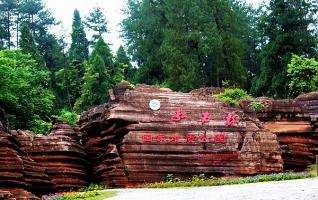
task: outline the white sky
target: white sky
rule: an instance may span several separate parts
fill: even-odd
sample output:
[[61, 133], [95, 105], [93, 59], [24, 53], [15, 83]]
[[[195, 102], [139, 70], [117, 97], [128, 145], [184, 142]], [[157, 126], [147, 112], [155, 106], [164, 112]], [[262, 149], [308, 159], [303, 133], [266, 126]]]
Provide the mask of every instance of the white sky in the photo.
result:
[[[108, 22], [108, 29], [110, 33], [109, 33], [103, 37], [108, 43], [113, 45], [110, 46], [113, 52], [116, 52], [119, 46], [124, 44], [120, 37], [120, 32], [121, 28], [119, 24], [120, 24], [124, 16], [121, 9], [125, 8], [126, 0], [45, 0], [47, 8], [51, 10], [53, 16], [62, 23], [58, 27], [54, 28], [53, 32], [59, 35], [63, 35], [68, 43], [70, 40], [70, 36], [73, 14], [75, 8], [79, 9], [82, 20], [88, 14], [89, 10], [95, 6], [101, 7], [105, 10], [105, 14]], [[245, 0], [249, 3], [254, 5], [258, 5], [262, 0]]]

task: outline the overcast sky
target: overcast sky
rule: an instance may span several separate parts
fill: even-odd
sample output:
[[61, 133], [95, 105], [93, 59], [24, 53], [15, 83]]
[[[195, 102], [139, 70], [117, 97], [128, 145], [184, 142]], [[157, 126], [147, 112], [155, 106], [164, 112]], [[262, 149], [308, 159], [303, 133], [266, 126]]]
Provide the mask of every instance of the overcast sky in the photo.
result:
[[[73, 11], [77, 8], [80, 12], [82, 19], [88, 14], [89, 10], [96, 6], [103, 8], [108, 21], [108, 28], [110, 33], [105, 36], [106, 41], [111, 44], [111, 48], [115, 53], [119, 46], [124, 44], [120, 37], [120, 33], [121, 27], [119, 25], [123, 18], [122, 10], [126, 4], [126, 0], [63, 0], [46, 0], [46, 5], [52, 12], [52, 14], [57, 20], [63, 22], [52, 31], [57, 34], [65, 36], [66, 41], [70, 41], [70, 37], [71, 27], [73, 15]], [[247, 2], [256, 5], [262, 0], [247, 0]]]

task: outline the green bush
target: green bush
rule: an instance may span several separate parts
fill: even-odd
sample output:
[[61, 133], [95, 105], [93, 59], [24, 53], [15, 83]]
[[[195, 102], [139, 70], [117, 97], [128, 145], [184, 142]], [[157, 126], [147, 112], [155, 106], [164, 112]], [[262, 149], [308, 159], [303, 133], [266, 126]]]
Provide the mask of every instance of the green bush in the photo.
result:
[[228, 102], [231, 105], [237, 105], [239, 104], [238, 101], [243, 98], [251, 98], [251, 96], [245, 91], [241, 89], [238, 88], [234, 89], [225, 89], [225, 92], [212, 96], [220, 100]]
[[71, 112], [69, 111], [65, 108], [61, 110], [59, 115], [58, 116], [54, 115], [53, 118], [67, 122], [72, 125], [76, 125], [77, 121], [77, 117], [78, 115], [77, 113], [73, 111]]
[[104, 190], [108, 188], [106, 185], [102, 185], [91, 183], [91, 184], [84, 188], [82, 188], [78, 191], [82, 192], [95, 191], [100, 190]]
[[263, 102], [261, 101], [254, 101], [250, 103], [249, 103], [248, 107], [254, 111], [257, 112], [264, 111], [265, 106]]
[[302, 93], [306, 93], [314, 91], [318, 89], [318, 63], [317, 61], [313, 59], [309, 59], [302, 56], [293, 55], [292, 58], [291, 62], [288, 66], [287, 71], [287, 75], [289, 78], [288, 87], [289, 85], [289, 91], [290, 95], [295, 96], [296, 96]]

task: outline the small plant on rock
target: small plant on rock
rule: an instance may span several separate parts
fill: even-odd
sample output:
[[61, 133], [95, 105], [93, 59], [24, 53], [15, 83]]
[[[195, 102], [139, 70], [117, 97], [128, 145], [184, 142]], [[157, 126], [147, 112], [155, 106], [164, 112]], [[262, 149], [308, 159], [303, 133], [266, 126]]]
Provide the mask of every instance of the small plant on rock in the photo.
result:
[[245, 91], [241, 89], [238, 88], [234, 89], [227, 89], [222, 93], [215, 95], [212, 96], [220, 100], [228, 102], [231, 105], [237, 105], [239, 104], [239, 100], [245, 98], [251, 98], [251, 96]]
[[261, 101], [251, 101], [253, 102], [249, 103], [248, 107], [254, 111], [255, 112], [259, 112], [264, 111], [265, 107], [264, 103]]

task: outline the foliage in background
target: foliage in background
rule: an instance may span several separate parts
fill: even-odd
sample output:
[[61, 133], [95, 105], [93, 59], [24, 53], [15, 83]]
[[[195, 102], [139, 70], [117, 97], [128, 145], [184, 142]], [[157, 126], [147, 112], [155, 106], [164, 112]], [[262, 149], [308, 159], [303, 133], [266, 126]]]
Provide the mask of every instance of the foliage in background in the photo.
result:
[[[187, 91], [199, 87], [228, 85], [246, 89], [255, 95], [270, 95], [278, 98], [287, 96], [287, 88], [292, 87], [289, 94], [293, 96], [313, 89], [316, 84], [310, 84], [309, 78], [303, 76], [299, 83], [296, 79], [291, 85], [292, 76], [287, 77], [287, 65], [290, 61], [292, 54], [303, 55], [307, 58], [318, 57], [317, 50], [317, 0], [286, 1], [282, 0], [271, 0], [256, 9], [242, 0], [187, 0], [183, 1], [175, 0], [128, 0], [125, 12], [126, 17], [122, 22], [122, 35], [127, 45], [119, 48], [115, 57], [109, 48], [100, 55], [109, 71], [109, 84], [97, 86], [97, 76], [101, 75], [92, 69], [93, 57], [95, 66], [102, 62], [88, 51], [89, 43], [86, 35], [94, 37], [88, 39], [94, 44], [100, 35], [108, 31], [107, 22], [104, 11], [96, 6], [82, 22], [79, 11], [75, 9], [73, 19], [71, 49], [62, 39], [68, 37], [62, 33], [53, 35], [49, 30], [58, 23], [54, 18], [43, 0], [0, 0], [0, 49], [20, 48], [37, 62], [35, 74], [45, 72], [45, 81], [39, 85], [40, 90], [36, 91], [36, 87], [32, 87], [31, 93], [23, 95], [15, 94], [26, 101], [20, 104], [11, 102], [9, 114], [12, 127], [35, 130], [40, 133], [50, 128], [51, 115], [58, 115], [63, 108], [71, 112], [82, 96], [87, 96], [87, 105], [80, 109], [97, 104], [107, 98], [96, 96], [88, 97], [87, 87], [97, 91], [105, 91], [110, 87], [124, 79], [136, 84], [141, 83], [160, 85], [177, 90]], [[50, 99], [48, 106], [34, 105], [22, 111], [21, 117], [14, 112], [29, 104], [31, 94], [36, 99]], [[7, 86], [0, 86], [0, 94], [8, 99], [14, 89], [25, 88], [24, 81]], [[35, 76], [12, 77], [12, 80], [25, 80], [34, 83]], [[44, 110], [34, 115], [34, 110]], [[2, 89], [10, 87], [10, 93]], [[85, 73], [92, 76], [83, 78]], [[52, 94], [42, 93], [42, 89]], [[130, 58], [134, 63], [135, 69], [130, 62]], [[300, 67], [303, 73], [306, 67]], [[104, 38], [108, 43], [114, 43]], [[301, 71], [295, 69], [295, 74]], [[227, 100], [235, 104], [232, 99]]]
[[37, 64], [37, 68], [40, 70], [47, 70], [44, 58], [43, 58], [38, 49], [35, 43], [35, 41], [33, 37], [30, 32], [28, 25], [24, 24], [23, 24], [21, 28], [20, 43], [20, 48], [23, 53], [32, 55], [31, 56], [31, 58], [35, 60]]
[[141, 187], [146, 188], [159, 188], [182, 187], [193, 187], [210, 186], [229, 185], [238, 184], [255, 183], [260, 182], [275, 181], [292, 180], [297, 179], [312, 178], [317, 177], [317, 174], [313, 172], [307, 173], [290, 173], [286, 172], [288, 173], [282, 173], [266, 175], [258, 175], [249, 177], [237, 178], [214, 178], [216, 177], [205, 178], [204, 175], [194, 176], [188, 180], [182, 180], [175, 178], [171, 178], [169, 179], [165, 182], [161, 182], [149, 184], [142, 185]]
[[84, 23], [88, 30], [89, 29], [93, 34], [92, 39], [90, 42], [91, 45], [95, 45], [95, 44], [101, 35], [108, 32], [107, 26], [107, 22], [106, 17], [104, 14], [105, 12], [102, 8], [98, 7], [94, 7], [94, 8], [90, 10], [89, 14], [85, 18], [85, 19]]
[[244, 69], [243, 62], [249, 65], [255, 60], [250, 56], [256, 54], [256, 40], [248, 40], [252, 35], [253, 31], [248, 31], [253, 20], [252, 13], [252, 8], [243, 3], [239, 4], [233, 1], [219, 0], [214, 1], [188, 0], [182, 2], [175, 0], [152, 1], [148, 0], [138, 1], [129, 0], [126, 12], [127, 16], [123, 21], [123, 35], [127, 42], [128, 52], [139, 66], [136, 78], [138, 82], [150, 84], [160, 84], [164, 82], [168, 83], [169, 87], [175, 90], [188, 91], [195, 88], [209, 86], [222, 86], [222, 80], [229, 80], [233, 86], [235, 84], [240, 87], [245, 87], [247, 80], [247, 69]]
[[54, 97], [52, 93], [48, 88], [48, 81], [49, 75], [47, 71], [42, 71], [38, 69], [35, 60], [32, 59], [30, 55], [23, 54], [20, 50], [4, 50], [0, 52], [0, 107], [4, 108], [5, 110], [11, 117], [10, 125], [12, 129], [28, 129], [38, 133], [42, 133], [45, 132], [47, 126], [46, 121], [50, 121], [48, 117], [53, 106]]
[[127, 0], [127, 8], [125, 11], [126, 18], [122, 21], [123, 31], [123, 37], [126, 41], [126, 44], [128, 48], [128, 53], [137, 64], [139, 67], [136, 76], [136, 82], [150, 84], [160, 84], [164, 79], [163, 68], [160, 55], [159, 57], [159, 50], [164, 37], [163, 28], [166, 22], [164, 11], [162, 7], [165, 2], [161, 1], [143, 0], [144, 1]]
[[64, 108], [60, 111], [59, 115], [53, 115], [52, 117], [57, 119], [60, 120], [67, 122], [71, 125], [76, 125], [77, 121], [77, 118], [78, 114], [76, 112], [72, 111], [68, 111], [68, 109]]
[[72, 39], [71, 48], [70, 46], [69, 53], [69, 60], [72, 61], [79, 61], [81, 62], [87, 59], [88, 57], [89, 52], [88, 49], [88, 41], [86, 37], [86, 34], [84, 30], [84, 26], [81, 19], [79, 11], [76, 8], [73, 15], [72, 31], [71, 35]]
[[222, 93], [214, 95], [212, 96], [220, 100], [228, 102], [231, 105], [237, 105], [239, 104], [239, 100], [243, 98], [251, 98], [251, 96], [245, 91], [241, 89], [237, 88], [235, 89], [224, 89], [226, 90]]
[[318, 90], [318, 62], [314, 59], [309, 59], [302, 56], [293, 55], [290, 64], [288, 64], [287, 75], [289, 80], [288, 82], [289, 92], [292, 97], [294, 97], [302, 93], [306, 93]]
[[130, 82], [135, 82], [135, 77], [136, 71], [137, 69], [131, 65], [133, 64], [130, 63], [130, 59], [127, 55], [125, 50], [123, 46], [120, 46], [117, 51], [116, 54], [115, 63], [115, 67], [117, 70], [117, 78], [115, 78], [115, 82], [118, 83], [122, 81], [122, 80], [126, 80]]
[[109, 47], [104, 41], [101, 36], [94, 47], [92, 54], [89, 59], [89, 63], [87, 66], [85, 74], [83, 78], [83, 84], [80, 98], [76, 102], [74, 109], [77, 111], [81, 111], [86, 109], [91, 106], [100, 104], [108, 101], [108, 90], [112, 88], [113, 84], [113, 80], [111, 79], [111, 75], [113, 63], [112, 62], [112, 58]]
[[267, 41], [262, 48], [260, 72], [254, 80], [251, 92], [254, 96], [265, 95], [269, 95], [278, 98], [286, 98], [288, 94], [287, 66], [291, 59], [292, 54], [305, 55], [312, 57], [317, 55], [315, 48], [317, 44], [316, 36], [314, 34], [314, 30], [310, 27], [315, 25], [316, 22], [314, 17], [317, 12], [317, 1], [309, 0], [290, 1], [280, 0], [270, 0], [263, 14], [261, 25], [262, 35]]

